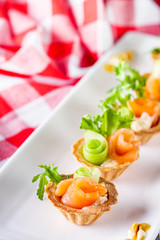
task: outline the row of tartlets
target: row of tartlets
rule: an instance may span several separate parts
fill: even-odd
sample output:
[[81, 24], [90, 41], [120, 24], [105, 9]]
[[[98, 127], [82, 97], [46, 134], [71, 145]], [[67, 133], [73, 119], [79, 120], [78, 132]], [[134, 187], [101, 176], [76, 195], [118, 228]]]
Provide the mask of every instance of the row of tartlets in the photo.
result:
[[133, 162], [139, 158], [139, 149], [140, 145], [145, 143], [155, 134], [160, 133], [160, 57], [157, 56], [154, 49], [154, 68], [152, 73], [141, 76], [138, 72], [130, 67], [121, 53], [121, 60], [113, 66], [116, 77], [120, 84], [109, 91], [106, 100], [100, 101], [99, 105], [102, 111], [101, 115], [96, 114], [93, 118], [89, 114], [82, 117], [80, 128], [85, 130], [83, 137], [73, 144], [73, 154], [80, 163], [84, 166], [75, 171], [75, 173], [70, 175], [60, 175], [54, 166], [40, 165], [45, 171], [35, 176], [32, 181], [34, 182], [40, 178], [39, 186], [37, 192], [38, 197], [43, 200], [44, 188], [50, 200], [65, 216], [70, 221], [80, 225], [89, 224], [94, 221], [106, 211], [110, 211], [110, 206], [117, 203], [117, 197], [118, 193], [114, 184], [109, 181], [117, 177]]
[[[100, 171], [102, 177], [110, 181], [117, 177], [133, 162], [139, 158], [139, 146], [147, 142], [156, 134], [160, 133], [160, 57], [154, 61], [154, 68], [152, 73], [141, 76], [139, 72], [133, 69], [123, 60], [119, 60], [115, 66], [114, 64], [114, 71], [116, 75], [116, 79], [121, 83], [119, 85], [108, 91], [108, 95], [107, 98], [99, 103], [102, 111], [102, 115], [96, 115], [92, 117], [89, 114], [82, 117], [80, 128], [86, 130], [83, 138], [78, 140], [73, 146], [73, 154], [79, 162], [89, 169], [96, 165]], [[101, 141], [108, 148], [108, 152], [102, 161], [89, 159], [89, 153], [85, 155], [87, 144], [91, 142], [87, 141], [93, 138], [92, 134], [97, 139], [102, 137]], [[153, 81], [153, 90], [149, 84], [147, 83]], [[121, 52], [120, 56], [122, 59], [123, 55]], [[128, 53], [124, 52], [124, 57]], [[96, 136], [92, 133], [96, 131]], [[151, 96], [148, 92], [152, 92]], [[99, 158], [98, 153], [96, 158]], [[108, 141], [104, 143], [106, 139]]]

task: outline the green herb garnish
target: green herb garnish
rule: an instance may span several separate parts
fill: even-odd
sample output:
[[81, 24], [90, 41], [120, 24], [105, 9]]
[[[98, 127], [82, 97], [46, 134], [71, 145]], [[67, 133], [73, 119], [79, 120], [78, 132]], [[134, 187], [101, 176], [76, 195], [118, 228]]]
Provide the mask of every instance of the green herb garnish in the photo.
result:
[[101, 99], [99, 107], [103, 109], [102, 110], [103, 112], [106, 108], [111, 107], [112, 107], [119, 108], [117, 107], [127, 106], [127, 101], [130, 100], [131, 96], [131, 94], [127, 93], [129, 94], [124, 94], [124, 92], [123, 87], [119, 86], [118, 86], [114, 88], [113, 88], [109, 91], [108, 92], [109, 95], [108, 96], [103, 102]]
[[[86, 141], [83, 147], [83, 155], [86, 160], [87, 161], [95, 165], [101, 165], [105, 160], [108, 154], [108, 144], [105, 138], [104, 137], [105, 143], [101, 141], [98, 139], [90, 139]], [[93, 132], [95, 134], [99, 134], [94, 132]], [[91, 131], [90, 129], [89, 131]]]
[[[54, 167], [54, 163], [52, 166], [48, 165], [49, 166], [45, 165], [39, 165], [40, 168], [44, 168], [45, 170], [44, 172], [37, 175], [33, 177], [32, 182], [34, 182], [38, 180], [39, 178], [39, 186], [37, 190], [37, 195], [40, 200], [43, 200], [44, 193], [45, 187], [48, 183], [50, 181], [52, 181], [57, 184], [62, 180], [63, 180], [62, 176], [57, 172], [58, 167]], [[47, 180], [48, 179], [50, 180]]]
[[160, 52], [160, 48], [153, 48], [155, 49], [151, 50], [151, 53], [154, 54], [159, 54]]
[[108, 128], [107, 121], [107, 114], [105, 111], [102, 116], [101, 116], [97, 114], [96, 113], [93, 117], [93, 119], [90, 114], [86, 115], [83, 116], [81, 121], [80, 128], [80, 129], [91, 130], [100, 134], [106, 137], [107, 135], [107, 129], [108, 131], [107, 126]]
[[121, 107], [117, 109], [113, 109], [107, 106], [106, 107], [102, 115], [103, 116], [101, 116], [97, 114], [92, 118], [91, 115], [84, 115], [81, 121], [80, 129], [91, 130], [100, 134], [104, 136], [105, 138], [109, 136], [120, 128], [130, 128], [131, 123], [133, 120], [133, 115], [130, 110], [126, 107]]
[[135, 92], [138, 98], [139, 97], [144, 97], [144, 91], [145, 93], [144, 87], [146, 83], [146, 78], [140, 75], [139, 72], [131, 68], [127, 63], [122, 60], [119, 64], [114, 66], [116, 77], [116, 78], [121, 84], [118, 90], [120, 90], [120, 94], [124, 95], [128, 95], [129, 94], [131, 98], [131, 94], [130, 92], [131, 90]]
[[109, 136], [118, 130], [118, 129], [123, 128], [130, 128], [131, 122], [133, 121], [133, 117], [134, 117], [130, 110], [126, 107], [122, 107], [117, 110], [111, 109], [113, 108], [108, 108], [107, 112], [108, 114], [108, 131], [107, 135]]
[[133, 69], [126, 63], [122, 60], [119, 64], [114, 66], [116, 77], [116, 78], [120, 83], [121, 84], [111, 89], [107, 92], [108, 96], [105, 100], [101, 101], [100, 102], [100, 106], [102, 109], [102, 111], [109, 107], [118, 109], [120, 107], [127, 107], [127, 101], [133, 98], [144, 97], [144, 93], [145, 93], [144, 87], [146, 83], [146, 78], [141, 76], [138, 71], [137, 71]]

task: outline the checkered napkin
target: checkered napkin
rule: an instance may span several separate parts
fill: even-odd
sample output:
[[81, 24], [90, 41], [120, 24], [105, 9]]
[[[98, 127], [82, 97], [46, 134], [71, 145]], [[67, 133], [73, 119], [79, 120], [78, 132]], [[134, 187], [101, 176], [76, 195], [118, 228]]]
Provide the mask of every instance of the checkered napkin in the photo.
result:
[[0, 3], [0, 161], [1, 165], [10, 157], [25, 140], [56, 106], [62, 99], [80, 79], [83, 75], [112, 44], [124, 34], [127, 30], [135, 30], [155, 34], [160, 34], [160, 0], [94, 0], [1, 0]]

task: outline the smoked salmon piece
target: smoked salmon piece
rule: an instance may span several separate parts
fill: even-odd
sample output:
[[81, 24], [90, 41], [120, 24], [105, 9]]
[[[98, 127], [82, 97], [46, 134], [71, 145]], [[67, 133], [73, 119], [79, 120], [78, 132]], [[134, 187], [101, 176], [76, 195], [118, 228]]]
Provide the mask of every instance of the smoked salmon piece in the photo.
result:
[[55, 192], [56, 196], [63, 196], [66, 192], [70, 184], [72, 183], [73, 179], [72, 178], [70, 179], [66, 179], [59, 182], [59, 184], [58, 184]]
[[[65, 205], [75, 208], [80, 209], [86, 206], [88, 206], [92, 204], [101, 196], [105, 195], [105, 194], [107, 191], [106, 187], [100, 184], [95, 182], [91, 179], [88, 177], [81, 177], [83, 178], [78, 178], [63, 180], [57, 185], [57, 188], [55, 194], [56, 196], [61, 197], [61, 202]], [[64, 191], [63, 189], [64, 186]]]
[[152, 75], [147, 79], [145, 89], [145, 93], [146, 97], [151, 98], [149, 99], [160, 101], [160, 78], [154, 78]]
[[144, 98], [138, 98], [133, 100], [130, 100], [127, 102], [128, 106], [137, 118], [141, 117], [141, 115], [144, 111], [145, 112], [149, 114], [149, 116], [153, 117], [152, 127], [156, 125], [158, 121], [160, 112], [160, 107], [157, 103], [152, 101], [152, 100]]
[[108, 140], [109, 156], [110, 158], [117, 161], [119, 165], [127, 162], [132, 162], [138, 159], [139, 155], [139, 142], [135, 140], [135, 136], [133, 131], [129, 129], [127, 129], [121, 128], [114, 133], [108, 137], [107, 142]]

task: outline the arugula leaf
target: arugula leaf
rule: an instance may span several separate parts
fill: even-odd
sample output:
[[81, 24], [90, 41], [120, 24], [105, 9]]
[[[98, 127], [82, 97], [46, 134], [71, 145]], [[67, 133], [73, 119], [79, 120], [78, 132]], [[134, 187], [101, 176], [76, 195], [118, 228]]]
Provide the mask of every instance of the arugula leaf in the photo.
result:
[[43, 200], [45, 186], [49, 183], [48, 182], [45, 176], [42, 175], [40, 178], [38, 190], [37, 188], [37, 194], [40, 200]]
[[[101, 116], [97, 114], [92, 118], [91, 115], [87, 115], [83, 116], [80, 127], [80, 129], [91, 130], [96, 132], [104, 136], [105, 138], [109, 136], [113, 133], [120, 128], [130, 128], [131, 123], [133, 120], [133, 115], [130, 110], [126, 107], [122, 107], [118, 109], [113, 109], [107, 106], [106, 106], [102, 115], [103, 116]], [[87, 125], [86, 123], [87, 121]]]
[[37, 181], [40, 176], [40, 174], [39, 174], [35, 176], [34, 176], [32, 180], [32, 182], [33, 182]]
[[[50, 181], [52, 181], [56, 183], [57, 184], [63, 179], [62, 177], [57, 171], [58, 168], [53, 166], [55, 165], [53, 164], [52, 166], [48, 165], [49, 166], [45, 165], [39, 165], [40, 168], [44, 168], [45, 170], [44, 172], [37, 175], [33, 177], [32, 182], [34, 182], [38, 180], [39, 178], [39, 186], [37, 190], [37, 195], [40, 200], [43, 200], [44, 193], [45, 187], [48, 183]], [[48, 177], [49, 180], [48, 181], [46, 177]]]
[[58, 174], [60, 173], [57, 172], [58, 167], [54, 167], [54, 163], [52, 166], [48, 165], [49, 166], [45, 165], [39, 165], [40, 168], [44, 168], [45, 170], [45, 174], [49, 177], [50, 181], [52, 181], [56, 183], [57, 184], [62, 180], [62, 176]]
[[137, 95], [137, 97], [144, 97], [144, 91], [145, 93], [144, 87], [146, 83], [146, 79], [145, 77], [140, 75], [139, 72], [131, 68], [127, 63], [122, 60], [119, 64], [114, 66], [116, 76], [117, 80], [122, 84], [118, 87], [124, 92], [125, 90], [131, 97], [130, 90], [136, 91], [135, 92]]

